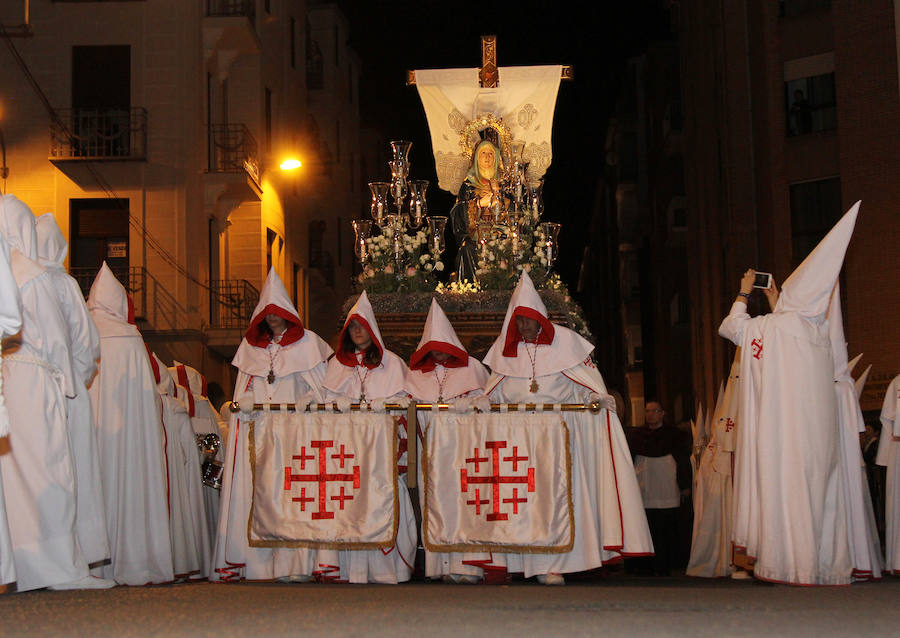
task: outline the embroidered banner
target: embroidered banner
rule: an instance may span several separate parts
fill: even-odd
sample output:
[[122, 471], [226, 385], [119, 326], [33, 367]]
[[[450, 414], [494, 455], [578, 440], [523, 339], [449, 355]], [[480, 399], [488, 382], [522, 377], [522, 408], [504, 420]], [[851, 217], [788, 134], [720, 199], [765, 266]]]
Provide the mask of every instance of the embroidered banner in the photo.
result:
[[491, 551], [526, 553], [563, 553], [571, 550], [574, 542], [574, 525], [571, 484], [571, 463], [568, 428], [559, 414], [467, 414], [437, 413], [427, 427], [423, 449], [424, 500], [423, 535], [426, 548], [435, 552]]
[[255, 547], [297, 547], [343, 549], [385, 549], [394, 546], [398, 528], [397, 423], [394, 416], [372, 413], [328, 414], [276, 412], [262, 413], [250, 426], [250, 455], [253, 477], [252, 502], [248, 524], [249, 545]]

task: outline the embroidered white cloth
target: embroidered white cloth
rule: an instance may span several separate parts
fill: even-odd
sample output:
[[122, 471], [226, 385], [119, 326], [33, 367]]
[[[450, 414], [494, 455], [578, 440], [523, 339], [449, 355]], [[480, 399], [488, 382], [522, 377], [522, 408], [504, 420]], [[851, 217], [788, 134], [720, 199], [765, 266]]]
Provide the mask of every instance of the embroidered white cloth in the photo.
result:
[[250, 545], [256, 547], [298, 547], [348, 549], [385, 549], [394, 546], [398, 527], [397, 422], [391, 415], [366, 413], [334, 414], [267, 412], [258, 414], [251, 426], [251, 466], [253, 470], [253, 495], [249, 529]]
[[552, 161], [551, 135], [555, 105], [561, 77], [561, 65], [500, 67], [498, 88], [480, 88], [477, 68], [456, 69], [416, 70], [416, 85], [425, 110], [431, 136], [439, 187], [455, 195], [463, 181], [471, 160], [460, 148], [460, 135], [470, 121], [481, 115], [490, 114], [503, 119], [514, 140], [525, 143], [524, 158], [529, 161], [528, 176], [531, 181], [536, 181], [542, 177]]
[[447, 412], [435, 415], [425, 432], [423, 475], [425, 481], [424, 544], [429, 551], [515, 551], [531, 553], [559, 553], [571, 551], [574, 535], [568, 429], [558, 414], [455, 414]]

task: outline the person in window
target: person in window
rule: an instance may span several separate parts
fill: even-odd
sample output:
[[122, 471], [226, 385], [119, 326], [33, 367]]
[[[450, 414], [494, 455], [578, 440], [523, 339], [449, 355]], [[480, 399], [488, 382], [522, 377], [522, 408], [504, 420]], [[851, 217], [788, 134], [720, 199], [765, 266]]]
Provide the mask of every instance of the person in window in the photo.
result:
[[793, 102], [790, 108], [790, 117], [794, 135], [802, 135], [812, 132], [812, 109], [802, 90], [798, 89], [793, 92]]

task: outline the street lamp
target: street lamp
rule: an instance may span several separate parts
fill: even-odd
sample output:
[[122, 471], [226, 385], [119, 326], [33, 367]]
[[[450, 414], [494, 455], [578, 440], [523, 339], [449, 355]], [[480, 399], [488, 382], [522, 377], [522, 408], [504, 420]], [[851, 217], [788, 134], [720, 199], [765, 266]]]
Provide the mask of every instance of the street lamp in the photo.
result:
[[294, 158], [286, 158], [280, 165], [280, 170], [287, 171], [294, 170], [302, 166], [301, 160]]

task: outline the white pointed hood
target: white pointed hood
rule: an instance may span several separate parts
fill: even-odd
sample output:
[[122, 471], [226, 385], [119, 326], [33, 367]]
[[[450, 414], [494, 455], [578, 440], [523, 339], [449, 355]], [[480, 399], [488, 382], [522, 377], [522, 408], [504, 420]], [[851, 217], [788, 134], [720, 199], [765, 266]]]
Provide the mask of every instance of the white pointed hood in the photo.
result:
[[356, 320], [368, 333], [373, 343], [382, 355], [384, 354], [384, 343], [376, 319], [374, 311], [365, 291], [363, 291], [347, 315], [338, 340], [338, 348], [334, 356], [345, 366], [357, 366], [357, 359], [355, 353], [345, 348], [346, 334], [351, 321]]
[[47, 268], [63, 268], [68, 249], [68, 245], [56, 220], [52, 213], [47, 213], [38, 217], [36, 221], [37, 251], [39, 264]]
[[836, 283], [833, 290], [826, 316], [828, 323], [834, 370], [834, 380], [852, 381], [848, 360], [848, 352], [844, 334], [840, 297], [840, 284]]
[[9, 247], [17, 250], [30, 260], [38, 262], [37, 235], [35, 226], [36, 219], [29, 207], [23, 202], [13, 195], [1, 195], [0, 200], [0, 232], [4, 236]]
[[[365, 379], [365, 396], [370, 399], [391, 397], [405, 391], [407, 369], [405, 363], [395, 354], [385, 348], [373, 309], [364, 290], [348, 313], [338, 339], [338, 347], [334, 359], [330, 361], [322, 386], [332, 394], [340, 396], [350, 396], [355, 399], [353, 388], [359, 379]], [[376, 364], [366, 363], [358, 359], [354, 348], [347, 346], [350, 342], [348, 332], [350, 322], [356, 320], [368, 333], [373, 344], [380, 353], [380, 362]], [[364, 372], [357, 371], [357, 366], [369, 369]]]
[[112, 272], [104, 260], [90, 289], [87, 305], [101, 337], [139, 336], [139, 332], [136, 326], [128, 321], [130, 315], [128, 296], [125, 289]]
[[[301, 319], [276, 271], [271, 268], [260, 295], [259, 301], [252, 315], [249, 327], [232, 361], [233, 365], [246, 374], [253, 376], [266, 376], [271, 368], [277, 377], [308, 370], [326, 360], [333, 351], [316, 333], [304, 329]], [[287, 321], [287, 329], [280, 341], [281, 350], [274, 360], [270, 359], [267, 347], [273, 338], [265, 323], [265, 317], [269, 314], [276, 314]]]
[[843, 216], [788, 278], [784, 283], [774, 312], [795, 312], [810, 319], [821, 318], [827, 311], [832, 291], [836, 283], [843, 264], [845, 254], [854, 229], [860, 204], [859, 200]]
[[[483, 361], [495, 374], [527, 378], [555, 373], [577, 366], [586, 360], [594, 348], [592, 344], [570, 329], [550, 322], [547, 310], [527, 273], [523, 271], [511, 297], [500, 335], [489, 350]], [[525, 344], [514, 320], [517, 315], [537, 320], [542, 327], [535, 341], [538, 345], [533, 372], [531, 361], [524, 351]]]
[[872, 368], [872, 364], [869, 364], [860, 376], [854, 383], [854, 387], [857, 398], [860, 398], [863, 391]]
[[852, 374], [853, 371], [858, 362], [862, 359], [863, 353], [861, 353], [854, 357], [848, 364], [848, 372]]
[[149, 345], [145, 341], [145, 346], [147, 351], [149, 360], [159, 394], [166, 394], [171, 396], [175, 396], [175, 383], [170, 374], [168, 373], [165, 365], [159, 357], [150, 349]]
[[[468, 355], [437, 300], [433, 299], [425, 324], [423, 335], [416, 350], [410, 360], [410, 371], [407, 377], [406, 390], [412, 397], [426, 401], [435, 401], [441, 398], [448, 400], [484, 388], [489, 376], [483, 364]], [[440, 365], [441, 370], [435, 370], [438, 366], [431, 355], [432, 350], [449, 354], [450, 358]]]

